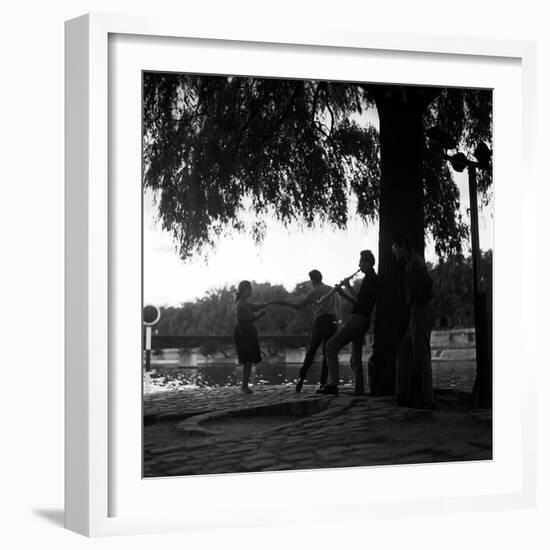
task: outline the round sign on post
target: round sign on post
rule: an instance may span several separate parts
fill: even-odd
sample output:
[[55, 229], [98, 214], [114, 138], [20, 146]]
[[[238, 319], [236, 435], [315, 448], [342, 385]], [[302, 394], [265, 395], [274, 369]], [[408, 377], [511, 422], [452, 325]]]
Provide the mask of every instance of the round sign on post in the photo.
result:
[[160, 309], [153, 305], [146, 305], [143, 309], [143, 324], [146, 326], [152, 326], [156, 324], [160, 319]]
[[143, 309], [143, 323], [145, 326], [145, 368], [146, 372], [150, 372], [151, 368], [150, 364], [152, 327], [160, 320], [160, 309], [153, 305], [146, 305]]

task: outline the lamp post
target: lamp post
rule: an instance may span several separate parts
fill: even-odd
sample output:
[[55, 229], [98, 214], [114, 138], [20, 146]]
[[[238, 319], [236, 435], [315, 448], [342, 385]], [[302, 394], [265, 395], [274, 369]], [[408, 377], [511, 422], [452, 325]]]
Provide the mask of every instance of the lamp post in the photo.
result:
[[481, 142], [476, 148], [473, 154], [476, 160], [468, 159], [461, 151], [450, 156], [446, 150], [458, 148], [451, 137], [436, 126], [426, 132], [432, 143], [431, 151], [444, 160], [449, 161], [455, 171], [462, 172], [467, 168], [469, 189], [471, 232], [472, 265], [475, 329], [476, 357], [476, 377], [473, 389], [474, 406], [482, 408], [490, 408], [492, 404], [492, 299], [479, 285], [479, 269], [480, 257], [477, 192], [477, 169], [487, 170], [491, 168], [491, 152], [485, 143]]

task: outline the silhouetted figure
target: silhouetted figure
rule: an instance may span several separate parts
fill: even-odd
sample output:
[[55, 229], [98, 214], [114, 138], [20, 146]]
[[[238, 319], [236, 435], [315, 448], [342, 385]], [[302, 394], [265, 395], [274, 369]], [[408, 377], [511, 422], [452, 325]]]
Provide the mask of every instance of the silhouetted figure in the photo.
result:
[[337, 395], [339, 381], [338, 352], [345, 346], [351, 342], [352, 348], [350, 363], [355, 377], [355, 395], [364, 395], [363, 367], [362, 362], [362, 349], [364, 338], [370, 326], [370, 318], [378, 297], [379, 289], [379, 281], [378, 276], [374, 270], [375, 258], [370, 250], [364, 250], [360, 252], [359, 268], [365, 275], [358, 293], [352, 289], [348, 278], [344, 280], [337, 290], [339, 295], [353, 304], [352, 313], [335, 335], [330, 339], [326, 345], [329, 374], [328, 384], [318, 393]]
[[268, 303], [286, 306], [299, 310], [312, 305], [314, 320], [310, 343], [302, 366], [299, 373], [299, 377], [296, 387], [296, 393], [301, 391], [308, 371], [312, 364], [318, 348], [322, 345], [323, 358], [320, 379], [321, 390], [326, 384], [328, 371], [325, 346], [326, 342], [337, 332], [337, 296], [331, 292], [332, 288], [322, 282], [322, 274], [316, 268], [308, 273], [313, 288], [300, 303], [295, 304], [284, 301], [276, 301]]
[[432, 281], [423, 258], [414, 251], [407, 241], [394, 240], [393, 247], [394, 257], [405, 264], [405, 297], [409, 312], [409, 321], [406, 333], [397, 351], [396, 362], [396, 398], [398, 405], [409, 406], [420, 408], [433, 408], [433, 393], [430, 336], [435, 319], [435, 314], [432, 302], [433, 293], [432, 288]]
[[[235, 302], [235, 313], [237, 322], [233, 334], [239, 362], [243, 365], [243, 371], [241, 391], [246, 394], [254, 393], [248, 386], [252, 365], [261, 362], [262, 358], [258, 340], [257, 330], [253, 323], [265, 315], [265, 312], [259, 310], [266, 308], [266, 304], [254, 304], [249, 301], [252, 291], [252, 284], [248, 281], [241, 281], [238, 286]], [[253, 314], [259, 311], [257, 315]]]

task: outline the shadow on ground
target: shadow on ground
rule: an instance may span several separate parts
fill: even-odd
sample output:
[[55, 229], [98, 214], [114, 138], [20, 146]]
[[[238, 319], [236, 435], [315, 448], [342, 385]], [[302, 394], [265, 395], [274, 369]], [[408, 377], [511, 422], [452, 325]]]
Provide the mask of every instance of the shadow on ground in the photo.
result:
[[64, 527], [64, 510], [51, 509], [45, 510], [39, 509], [37, 510], [33, 510], [33, 513], [37, 516], [59, 527]]

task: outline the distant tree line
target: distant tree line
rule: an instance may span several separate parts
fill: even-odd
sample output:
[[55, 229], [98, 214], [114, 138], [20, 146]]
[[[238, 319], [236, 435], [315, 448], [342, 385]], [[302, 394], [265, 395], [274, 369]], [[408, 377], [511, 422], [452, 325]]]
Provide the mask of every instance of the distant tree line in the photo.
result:
[[[211, 289], [205, 296], [193, 302], [186, 302], [178, 307], [161, 307], [161, 318], [156, 328], [161, 335], [201, 336], [218, 336], [231, 334], [235, 323], [234, 308], [236, 287]], [[472, 264], [471, 257], [453, 256], [434, 265], [428, 264], [433, 281], [434, 301], [438, 328], [474, 327], [474, 318], [472, 284]], [[307, 307], [299, 311], [279, 306], [272, 306], [267, 309], [267, 315], [256, 323], [260, 335], [306, 335], [310, 332], [313, 318], [311, 308]], [[281, 285], [253, 282], [254, 293], [252, 299], [256, 304], [276, 300], [285, 300], [297, 303], [304, 299], [311, 287], [309, 282], [299, 283], [290, 293]], [[492, 251], [482, 253], [480, 266], [481, 288], [488, 292], [492, 292]], [[347, 301], [339, 299], [340, 316], [343, 320], [351, 313], [351, 307]], [[354, 284], [358, 287], [360, 280]]]
[[[436, 328], [453, 328], [474, 327], [473, 283], [472, 274], [472, 262], [471, 257], [455, 256], [445, 260], [440, 260], [438, 264], [429, 266], [433, 281], [434, 299], [434, 306], [436, 313]], [[479, 269], [480, 281], [480, 290], [492, 294], [492, 270], [493, 258], [492, 250], [481, 253]]]

